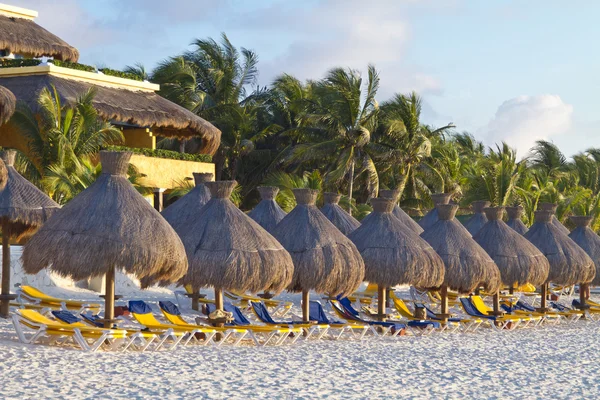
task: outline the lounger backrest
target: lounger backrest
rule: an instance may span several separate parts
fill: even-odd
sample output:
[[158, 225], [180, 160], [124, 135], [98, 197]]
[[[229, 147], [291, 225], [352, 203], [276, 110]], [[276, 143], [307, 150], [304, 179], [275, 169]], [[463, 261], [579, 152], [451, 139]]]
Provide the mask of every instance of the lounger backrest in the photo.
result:
[[414, 318], [414, 316], [412, 312], [408, 308], [405, 302], [401, 299], [394, 296], [392, 298], [394, 305], [394, 306], [398, 312], [402, 317], [409, 318]]
[[161, 322], [156, 319], [153, 314], [150, 306], [143, 301], [137, 301], [133, 300], [129, 302], [129, 311], [140, 324], [145, 325], [161, 325]]
[[66, 323], [71, 324], [76, 324], [83, 320], [72, 313], [68, 311], [62, 310], [53, 310], [51, 312], [54, 317]]
[[87, 321], [91, 324], [97, 327], [103, 328], [105, 324], [101, 321], [98, 320], [100, 319], [98, 315], [88, 314], [83, 313], [81, 314], [80, 314], [83, 319]]
[[516, 307], [512, 307], [504, 303], [499, 306], [507, 313], [512, 313]]
[[440, 320], [440, 318], [428, 307], [423, 303], [415, 303], [415, 306], [419, 305], [419, 306], [423, 307], [426, 311], [427, 319], [434, 320]]
[[309, 306], [309, 316], [311, 321], [315, 321], [319, 323], [328, 324], [330, 323], [327, 316], [324, 311], [322, 306], [319, 302], [315, 301], [310, 301]]
[[343, 318], [347, 320], [359, 322], [363, 322], [361, 319], [347, 312], [341, 305], [338, 301], [332, 300], [330, 302], [334, 311]]
[[532, 312], [536, 311], [534, 307], [526, 303], [521, 300], [518, 300], [515, 306], [523, 310]]
[[170, 301], [159, 301], [159, 307], [166, 312], [172, 315], [182, 316], [181, 315], [181, 313], [177, 306], [172, 302]]
[[343, 307], [346, 312], [355, 316], [355, 317], [359, 317], [359, 312], [354, 309], [352, 305], [352, 302], [346, 297], [342, 297], [338, 296], [337, 300], [338, 300], [340, 305]]
[[24, 294], [30, 297], [34, 298], [51, 302], [58, 302], [60, 305], [60, 299], [55, 298], [47, 295], [39, 290], [33, 287], [25, 285], [21, 285], [20, 288]]
[[[251, 322], [247, 319], [239, 308], [239, 307], [235, 306], [231, 303], [225, 302], [223, 307], [225, 312], [229, 312], [233, 314], [234, 322], [235, 325], [243, 326], [246, 325], [251, 325]], [[216, 309], [213, 304], [213, 306], [212, 310], [214, 311]]]
[[269, 324], [276, 324], [276, 323], [272, 318], [269, 313], [267, 309], [262, 302], [256, 302], [252, 301], [251, 304], [253, 308], [253, 310], [259, 319], [263, 322]]
[[479, 312], [470, 300], [470, 299], [462, 297], [461, 299], [460, 297], [460, 301], [464, 309], [469, 315], [479, 317], [488, 317]]
[[482, 298], [479, 296], [475, 295], [470, 297], [473, 304], [480, 313], [484, 315], [487, 315], [491, 310], [484, 302]]

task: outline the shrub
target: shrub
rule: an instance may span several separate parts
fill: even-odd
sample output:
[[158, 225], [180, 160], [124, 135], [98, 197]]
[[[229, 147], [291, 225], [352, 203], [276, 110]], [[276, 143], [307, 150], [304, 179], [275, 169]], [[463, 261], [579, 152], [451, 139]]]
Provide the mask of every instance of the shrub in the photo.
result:
[[212, 156], [207, 154], [195, 154], [181, 153], [174, 151], [161, 149], [133, 148], [122, 146], [107, 146], [104, 150], [117, 151], [129, 151], [138, 154], [150, 157], [178, 160], [200, 162], [204, 162], [208, 163], [212, 162]]

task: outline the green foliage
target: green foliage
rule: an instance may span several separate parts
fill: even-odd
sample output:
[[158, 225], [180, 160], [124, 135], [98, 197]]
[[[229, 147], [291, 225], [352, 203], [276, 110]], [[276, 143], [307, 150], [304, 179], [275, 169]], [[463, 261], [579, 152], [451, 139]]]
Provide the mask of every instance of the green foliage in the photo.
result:
[[137, 148], [111, 145], [109, 146], [104, 146], [103, 150], [118, 151], [127, 151], [146, 156], [151, 157], [187, 161], [210, 163], [212, 160], [212, 156], [207, 154], [195, 154], [181, 153], [174, 151], [159, 149]]
[[62, 67], [71, 69], [84, 71], [89, 72], [94, 72], [96, 71], [96, 67], [89, 65], [74, 62], [57, 60], [51, 60], [50, 62], [55, 65], [59, 67]]
[[103, 74], [117, 77], [139, 81], [143, 81], [144, 79], [137, 74], [123, 71], [116, 70], [108, 68], [99, 69]]
[[20, 67], [35, 66], [39, 65], [42, 61], [38, 59], [16, 59], [0, 58], [0, 68], [7, 68]]

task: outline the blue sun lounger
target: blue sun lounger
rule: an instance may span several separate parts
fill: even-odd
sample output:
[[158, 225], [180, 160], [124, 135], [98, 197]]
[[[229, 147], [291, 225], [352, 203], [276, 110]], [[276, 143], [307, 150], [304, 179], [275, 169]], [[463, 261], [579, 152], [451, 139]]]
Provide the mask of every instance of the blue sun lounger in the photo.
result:
[[406, 331], [407, 325], [403, 323], [364, 320], [350, 312], [337, 300], [330, 299], [330, 303], [334, 311], [343, 318], [350, 322], [379, 328], [380, 332], [373, 330], [381, 336], [385, 336], [389, 333], [393, 336], [400, 336]]
[[330, 319], [325, 312], [320, 302], [316, 301], [310, 301], [309, 308], [309, 314], [310, 320], [320, 324], [330, 325], [330, 330], [335, 330], [340, 333], [337, 335], [330, 335], [335, 339], [341, 338], [344, 333], [348, 333], [355, 337], [356, 331], [360, 331], [359, 339], [363, 339], [365, 335], [370, 329], [374, 334], [378, 333], [369, 325], [348, 323], [343, 321]]
[[316, 332], [318, 332], [317, 339], [322, 338], [327, 332], [329, 328], [329, 324], [318, 324], [308, 323], [301, 321], [276, 321], [273, 319], [264, 303], [255, 301], [251, 301], [252, 310], [260, 321], [268, 325], [275, 326], [283, 326], [298, 327], [302, 328], [305, 333], [305, 339], [309, 338]]
[[500, 316], [488, 315], [481, 313], [469, 298], [461, 297], [459, 299], [462, 306], [466, 313], [471, 316], [477, 318], [488, 320], [490, 326], [497, 330], [509, 329], [510, 330], [514, 329], [524, 321], [526, 327], [532, 319], [526, 316], [521, 317], [517, 316]]

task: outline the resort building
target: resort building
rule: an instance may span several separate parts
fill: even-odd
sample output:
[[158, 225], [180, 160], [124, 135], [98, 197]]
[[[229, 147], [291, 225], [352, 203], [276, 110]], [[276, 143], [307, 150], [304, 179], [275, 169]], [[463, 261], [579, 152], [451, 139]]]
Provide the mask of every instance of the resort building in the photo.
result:
[[[100, 116], [122, 130], [125, 139], [124, 146], [130, 147], [134, 153], [131, 162], [143, 176], [140, 183], [155, 190], [154, 204], [157, 209], [161, 207], [163, 193], [192, 178], [194, 172], [214, 172], [214, 163], [161, 158], [156, 153], [157, 139], [164, 138], [188, 139], [194, 137], [202, 138], [200, 153], [208, 155], [202, 161], [209, 161], [220, 145], [221, 132], [211, 124], [188, 110], [156, 94], [161, 87], [133, 75], [105, 68], [99, 70], [93, 66], [78, 64], [79, 52], [63, 40], [35, 23], [36, 11], [0, 4], [0, 84], [13, 92], [17, 100], [25, 103], [36, 113], [39, 94], [44, 88], [56, 88], [62, 104], [74, 104], [77, 98], [93, 87], [96, 92], [93, 103]], [[10, 122], [0, 127], [0, 146], [26, 151], [28, 144], [21, 135], [15, 134], [16, 126]]]

